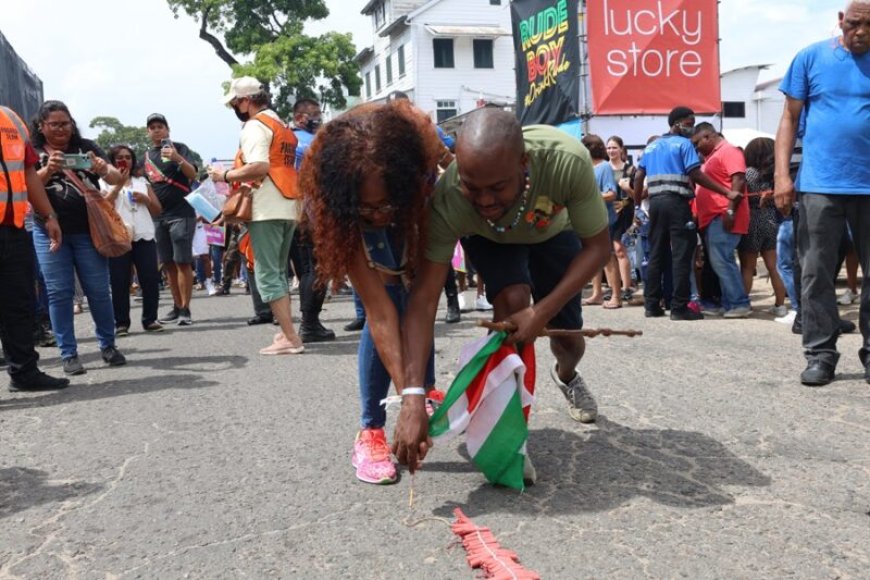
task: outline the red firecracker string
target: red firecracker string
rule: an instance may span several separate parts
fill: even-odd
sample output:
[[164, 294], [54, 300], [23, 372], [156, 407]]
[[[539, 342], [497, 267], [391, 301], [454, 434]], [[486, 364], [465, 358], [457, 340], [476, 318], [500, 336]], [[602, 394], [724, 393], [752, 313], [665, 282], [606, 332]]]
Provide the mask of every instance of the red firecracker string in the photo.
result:
[[468, 565], [473, 569], [480, 569], [484, 574], [483, 578], [497, 580], [540, 580], [540, 575], [536, 572], [525, 569], [519, 562], [517, 554], [500, 546], [497, 540], [488, 528], [477, 526], [457, 507], [454, 511], [456, 519], [451, 527], [453, 532], [460, 537], [467, 554]]

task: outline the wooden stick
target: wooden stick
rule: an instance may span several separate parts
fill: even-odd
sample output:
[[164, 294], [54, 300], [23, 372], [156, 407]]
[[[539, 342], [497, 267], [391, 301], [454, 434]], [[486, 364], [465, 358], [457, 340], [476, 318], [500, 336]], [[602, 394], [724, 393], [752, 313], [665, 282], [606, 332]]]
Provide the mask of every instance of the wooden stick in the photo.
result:
[[[631, 329], [627, 330], [619, 330], [607, 328], [572, 330], [564, 329], [543, 329], [539, 336], [546, 337], [576, 336], [580, 335], [588, 338], [592, 338], [598, 336], [625, 336], [629, 337], [642, 336], [644, 331]], [[502, 331], [510, 333], [516, 330], [516, 326], [508, 322], [495, 322], [484, 320], [478, 320], [478, 326], [495, 331]]]

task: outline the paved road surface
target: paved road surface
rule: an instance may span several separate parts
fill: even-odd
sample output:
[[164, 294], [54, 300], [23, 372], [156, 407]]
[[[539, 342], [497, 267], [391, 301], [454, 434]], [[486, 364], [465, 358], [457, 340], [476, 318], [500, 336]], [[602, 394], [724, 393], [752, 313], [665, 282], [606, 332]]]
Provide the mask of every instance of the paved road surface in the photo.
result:
[[[569, 419], [562, 396], [541, 371], [529, 445], [540, 482], [522, 494], [489, 486], [467, 461], [461, 440], [435, 449], [416, 480], [416, 506], [408, 508], [409, 477], [386, 488], [356, 482], [348, 457], [357, 424], [356, 335], [340, 332], [338, 340], [294, 357], [260, 357], [256, 350], [269, 342], [273, 328], [245, 326], [250, 310], [248, 297], [207, 298], [199, 294], [193, 302], [195, 326], [150, 336], [136, 331], [118, 342], [130, 364], [115, 370], [101, 367], [88, 314], [77, 317], [82, 358], [89, 371], [63, 393], [0, 395], [0, 576], [27, 578], [403, 578], [458, 579], [474, 577], [444, 521], [457, 505], [547, 579], [612, 578], [870, 578], [870, 387], [861, 378], [857, 335], [842, 338], [839, 381], [823, 389], [807, 389], [796, 382], [803, 365], [797, 337], [761, 313], [750, 320], [685, 323], [644, 319], [640, 308], [585, 308], [586, 325], [643, 328], [643, 338], [593, 339], [581, 368], [601, 407], [598, 425], [585, 428]], [[438, 381], [448, 385], [460, 345], [479, 335], [472, 312], [459, 325], [437, 325]], [[327, 305], [324, 321], [337, 330], [352, 317], [352, 302], [339, 297]], [[42, 350], [45, 369], [60, 372], [56, 349]], [[547, 348], [539, 342], [538, 357], [542, 371], [553, 362]]]

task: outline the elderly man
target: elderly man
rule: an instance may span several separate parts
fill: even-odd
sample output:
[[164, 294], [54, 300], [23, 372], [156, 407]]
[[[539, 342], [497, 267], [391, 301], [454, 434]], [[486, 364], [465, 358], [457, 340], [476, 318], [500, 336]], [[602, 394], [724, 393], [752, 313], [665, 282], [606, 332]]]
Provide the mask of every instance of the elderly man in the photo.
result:
[[252, 219], [247, 225], [255, 257], [254, 273], [258, 290], [263, 301], [268, 303], [281, 329], [271, 344], [258, 352], [264, 355], [278, 355], [301, 354], [305, 349], [293, 324], [288, 282], [288, 260], [296, 223], [298, 190], [295, 162], [296, 136], [271, 108], [271, 98], [266, 87], [253, 77], [242, 77], [232, 81], [224, 102], [244, 124], [242, 128], [239, 151], [233, 169], [225, 171], [210, 169], [209, 176], [216, 182], [222, 181], [232, 183], [234, 187], [250, 187], [253, 192]]
[[[866, 380], [870, 383], [870, 285], [866, 281], [870, 268], [870, 158], [870, 6], [870, 0], [853, 0], [839, 16], [841, 36], [810, 45], [797, 54], [779, 87], [787, 99], [776, 137], [776, 161], [774, 191], [776, 205], [786, 215], [795, 201], [796, 190], [800, 192], [800, 213], [796, 242], [801, 269], [803, 346], [808, 363], [800, 381], [806, 386], [821, 386], [833, 381], [839, 354], [836, 347], [839, 324], [834, 282], [836, 276], [838, 246], [845, 223], [849, 224], [865, 278], [862, 289], [859, 322], [864, 344], [858, 352]], [[797, 136], [802, 136], [803, 156], [796, 182], [789, 175], [789, 164]]]
[[[607, 213], [596, 183], [589, 153], [577, 140], [554, 128], [539, 125], [521, 128], [514, 115], [497, 109], [483, 109], [469, 116], [456, 143], [456, 159], [437, 183], [431, 210], [428, 240], [411, 293], [403, 326], [407, 386], [421, 386], [432, 345], [432, 332], [438, 301], [458, 238], [466, 236], [465, 251], [486, 282], [487, 297], [494, 306], [493, 320], [512, 322], [517, 328], [508, 339], [522, 344], [533, 341], [544, 328], [582, 329], [580, 291], [611, 256]], [[557, 361], [551, 375], [568, 400], [572, 419], [587, 423], [596, 420], [597, 406], [576, 369], [586, 347], [582, 336], [550, 337], [550, 347]], [[427, 452], [427, 417], [423, 397], [404, 397], [393, 446], [398, 460], [414, 469]]]

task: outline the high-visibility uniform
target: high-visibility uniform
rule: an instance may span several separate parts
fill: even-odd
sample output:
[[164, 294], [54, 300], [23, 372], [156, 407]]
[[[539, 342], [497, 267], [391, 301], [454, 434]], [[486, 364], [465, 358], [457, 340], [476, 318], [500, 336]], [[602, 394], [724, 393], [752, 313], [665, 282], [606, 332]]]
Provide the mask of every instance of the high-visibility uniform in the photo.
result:
[[13, 208], [14, 225], [19, 228], [24, 228], [25, 215], [28, 211], [27, 192], [25, 173], [25, 155], [26, 145], [29, 135], [26, 126], [14, 111], [6, 107], [0, 106], [0, 222], [5, 216], [10, 202]]
[[[284, 197], [290, 199], [296, 199], [300, 197], [298, 188], [297, 175], [295, 168], [295, 158], [298, 141], [294, 132], [282, 122], [261, 111], [248, 122], [256, 120], [267, 126], [273, 133], [269, 151], [269, 177]], [[239, 168], [245, 165], [245, 160], [240, 148], [234, 160], [234, 168]]]

